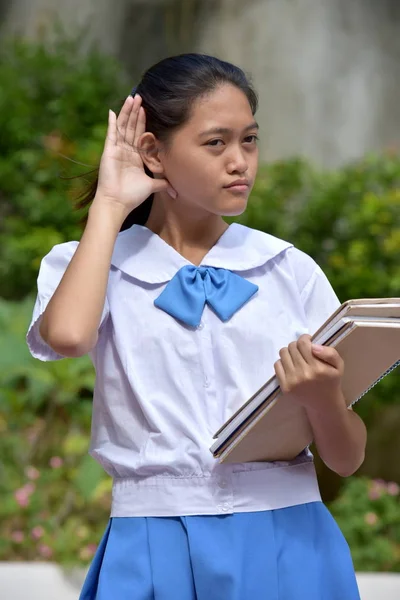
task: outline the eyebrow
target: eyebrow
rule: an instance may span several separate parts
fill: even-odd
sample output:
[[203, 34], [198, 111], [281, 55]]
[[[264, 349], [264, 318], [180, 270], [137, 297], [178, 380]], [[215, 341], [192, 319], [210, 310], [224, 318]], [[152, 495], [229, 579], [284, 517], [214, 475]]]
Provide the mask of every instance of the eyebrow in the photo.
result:
[[[218, 134], [223, 135], [231, 134], [234, 130], [230, 128], [219, 127], [215, 127], [205, 131], [200, 134], [200, 137], [208, 135]], [[254, 129], [259, 129], [259, 125], [255, 120], [254, 122], [247, 126], [244, 130], [245, 132]]]

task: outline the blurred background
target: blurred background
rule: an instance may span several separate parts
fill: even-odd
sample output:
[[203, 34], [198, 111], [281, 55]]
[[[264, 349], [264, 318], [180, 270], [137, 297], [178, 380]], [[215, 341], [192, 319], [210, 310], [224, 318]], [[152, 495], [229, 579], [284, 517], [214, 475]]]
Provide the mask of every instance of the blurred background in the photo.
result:
[[[94, 374], [89, 358], [43, 363], [30, 357], [24, 340], [36, 294], [36, 279], [40, 261], [54, 244], [81, 238], [81, 214], [73, 209], [76, 196], [91, 177], [87, 173], [97, 166], [101, 154], [109, 108], [117, 109], [146, 68], [168, 55], [190, 51], [205, 52], [238, 64], [251, 74], [260, 97], [261, 159], [259, 175], [247, 213], [239, 221], [288, 240], [315, 258], [327, 274], [342, 301], [350, 298], [400, 296], [400, 3], [396, 0], [141, 0], [0, 0], [0, 561], [50, 561], [65, 565], [87, 566], [93, 555], [109, 517], [111, 480], [87, 454]], [[369, 428], [367, 459], [357, 475], [347, 480], [341, 480], [317, 462], [323, 496], [349, 541], [357, 571], [400, 571], [400, 375], [398, 370], [378, 384], [356, 407]]]

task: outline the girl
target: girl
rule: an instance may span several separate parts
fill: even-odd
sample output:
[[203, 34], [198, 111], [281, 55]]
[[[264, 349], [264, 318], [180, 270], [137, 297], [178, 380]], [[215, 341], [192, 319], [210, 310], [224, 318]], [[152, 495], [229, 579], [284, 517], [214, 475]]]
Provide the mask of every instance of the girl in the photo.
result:
[[209, 451], [214, 431], [275, 371], [283, 391], [307, 409], [318, 451], [327, 465], [342, 476], [350, 475], [362, 464], [366, 440], [365, 426], [355, 413], [347, 409], [341, 391], [342, 362], [336, 351], [311, 345], [310, 336], [340, 304], [329, 283], [314, 261], [289, 243], [238, 224], [227, 225], [223, 218], [243, 213], [257, 173], [257, 96], [240, 68], [205, 55], [189, 54], [163, 60], [145, 73], [136, 90], [126, 100], [118, 117], [111, 111], [97, 183], [84, 202], [92, 202], [82, 240], [56, 245], [42, 261], [38, 281], [38, 296], [27, 338], [32, 355], [44, 361], [90, 354], [96, 370], [90, 453], [114, 479], [111, 516], [81, 592], [80, 600], [356, 600], [359, 596], [348, 545], [320, 498], [312, 457], [307, 449], [291, 463], [218, 464]]

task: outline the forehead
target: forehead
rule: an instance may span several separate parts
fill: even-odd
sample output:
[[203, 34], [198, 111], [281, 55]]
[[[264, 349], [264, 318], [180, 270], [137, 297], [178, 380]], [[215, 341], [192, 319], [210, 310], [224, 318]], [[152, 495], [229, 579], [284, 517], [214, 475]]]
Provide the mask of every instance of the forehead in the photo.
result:
[[211, 127], [225, 127], [233, 129], [241, 129], [247, 126], [254, 121], [250, 105], [246, 96], [241, 90], [234, 86], [225, 84], [220, 86], [210, 93], [202, 97], [194, 103], [189, 120], [185, 126], [194, 130], [203, 129]]

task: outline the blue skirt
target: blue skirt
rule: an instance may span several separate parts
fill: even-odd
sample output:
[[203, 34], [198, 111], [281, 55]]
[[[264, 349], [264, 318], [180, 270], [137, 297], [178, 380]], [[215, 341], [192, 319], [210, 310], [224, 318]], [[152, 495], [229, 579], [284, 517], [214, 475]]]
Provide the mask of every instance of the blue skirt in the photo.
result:
[[80, 596], [80, 600], [348, 600], [360, 600], [349, 547], [333, 517], [321, 501], [277, 510], [216, 516], [162, 517], [123, 517], [111, 518], [92, 562]]

